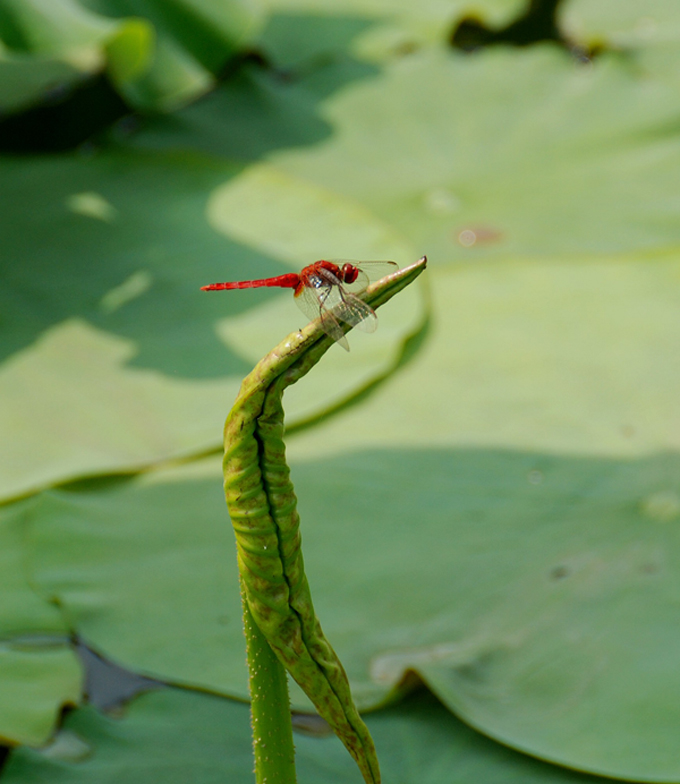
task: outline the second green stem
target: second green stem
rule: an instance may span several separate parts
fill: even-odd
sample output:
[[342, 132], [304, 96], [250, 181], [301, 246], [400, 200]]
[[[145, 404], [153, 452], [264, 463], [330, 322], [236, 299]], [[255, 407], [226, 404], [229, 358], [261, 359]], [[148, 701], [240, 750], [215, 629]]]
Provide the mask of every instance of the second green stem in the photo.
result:
[[296, 784], [291, 715], [286, 671], [276, 656], [252, 617], [242, 586], [241, 590], [249, 676], [256, 784]]

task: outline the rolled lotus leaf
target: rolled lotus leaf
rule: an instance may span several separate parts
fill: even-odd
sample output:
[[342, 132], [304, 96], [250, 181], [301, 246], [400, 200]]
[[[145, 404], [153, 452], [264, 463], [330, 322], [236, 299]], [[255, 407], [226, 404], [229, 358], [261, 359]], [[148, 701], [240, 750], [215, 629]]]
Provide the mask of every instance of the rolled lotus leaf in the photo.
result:
[[[347, 677], [340, 661], [324, 635], [314, 610], [303, 562], [297, 502], [285, 457], [283, 395], [285, 388], [309, 372], [333, 343], [323, 332], [318, 319], [299, 332], [292, 334], [261, 361], [243, 382], [239, 395], [226, 421], [224, 471], [226, 501], [236, 536], [239, 568], [250, 613], [277, 657], [304, 691], [356, 760], [367, 784], [380, 784], [380, 773], [373, 741], [353, 702]], [[425, 268], [426, 260], [424, 256], [419, 261], [380, 280], [365, 291], [362, 298], [374, 308], [379, 307], [416, 278]]]

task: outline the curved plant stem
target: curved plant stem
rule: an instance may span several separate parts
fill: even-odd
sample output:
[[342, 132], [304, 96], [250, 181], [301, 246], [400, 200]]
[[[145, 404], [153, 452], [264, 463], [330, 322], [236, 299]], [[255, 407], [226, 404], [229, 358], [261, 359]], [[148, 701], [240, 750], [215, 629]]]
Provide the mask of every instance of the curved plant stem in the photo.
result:
[[[287, 684], [276, 674], [281, 669], [262, 665], [267, 654], [260, 643], [258, 630], [279, 662], [294, 678], [355, 759], [367, 784], [380, 784], [380, 773], [373, 741], [352, 700], [348, 679], [316, 616], [303, 566], [296, 498], [285, 459], [283, 393], [286, 387], [303, 377], [314, 366], [333, 343], [316, 320], [299, 332], [291, 335], [259, 362], [244, 382], [225, 424], [224, 486], [227, 503], [236, 538], [246, 626], [246, 633], [253, 642], [253, 657], [249, 656], [251, 695], [254, 705], [252, 722], [259, 724], [255, 744], [256, 757], [262, 750], [262, 726], [266, 726], [266, 748], [277, 749], [262, 764], [267, 764], [267, 784], [287, 784], [292, 744], [290, 716], [282, 720], [281, 712], [287, 704]], [[369, 287], [362, 298], [375, 309], [417, 278], [427, 265], [424, 257], [416, 263], [386, 277]], [[269, 695], [274, 715], [264, 718], [260, 710], [267, 712]]]
[[296, 784], [291, 716], [286, 672], [254, 620], [249, 608], [242, 580], [241, 590], [251, 697], [251, 714], [256, 784]]

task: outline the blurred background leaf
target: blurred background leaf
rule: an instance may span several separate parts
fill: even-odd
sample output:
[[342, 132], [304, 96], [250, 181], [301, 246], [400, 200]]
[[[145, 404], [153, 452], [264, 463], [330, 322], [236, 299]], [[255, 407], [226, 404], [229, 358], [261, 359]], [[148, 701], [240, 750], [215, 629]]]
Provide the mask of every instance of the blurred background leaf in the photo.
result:
[[0, 741], [40, 746], [48, 740], [64, 703], [77, 704], [80, 699], [82, 680], [80, 664], [70, 644], [68, 625], [58, 607], [43, 598], [35, 589], [30, 579], [29, 554], [26, 546], [28, 509], [33, 505], [24, 503], [0, 510], [0, 586], [3, 598], [0, 614]]
[[653, 80], [663, 81], [677, 91], [680, 82], [677, 64], [680, 56], [680, 7], [668, 0], [655, 0], [642, 6], [634, 3], [616, 3], [609, 0], [596, 0], [589, 2], [570, 0], [560, 8], [561, 25], [569, 39], [586, 51], [609, 50], [617, 55], [621, 67], [627, 69], [644, 83]]
[[[216, 75], [255, 32], [263, 17], [263, 10], [256, 0], [235, 0], [214, 3], [207, 0], [182, 0], [142, 2], [131, 0], [2, 0], [0, 7], [0, 34], [6, 60], [0, 60], [0, 76], [6, 68], [26, 91], [22, 98], [16, 90], [4, 96], [0, 91], [1, 109], [17, 109], [36, 100], [39, 88], [67, 86], [86, 74], [93, 74], [105, 68], [112, 82], [130, 104], [139, 108], [169, 110], [197, 97], [214, 85]], [[61, 64], [70, 65], [74, 71], [69, 74]]]

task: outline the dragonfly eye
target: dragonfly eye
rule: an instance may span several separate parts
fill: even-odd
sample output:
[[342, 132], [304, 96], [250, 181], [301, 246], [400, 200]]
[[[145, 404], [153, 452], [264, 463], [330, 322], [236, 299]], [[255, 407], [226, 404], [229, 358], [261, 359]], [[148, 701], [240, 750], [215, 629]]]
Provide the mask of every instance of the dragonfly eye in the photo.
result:
[[347, 263], [343, 265], [341, 272], [341, 276], [344, 283], [350, 284], [355, 282], [358, 276], [359, 272], [358, 268], [353, 265]]

